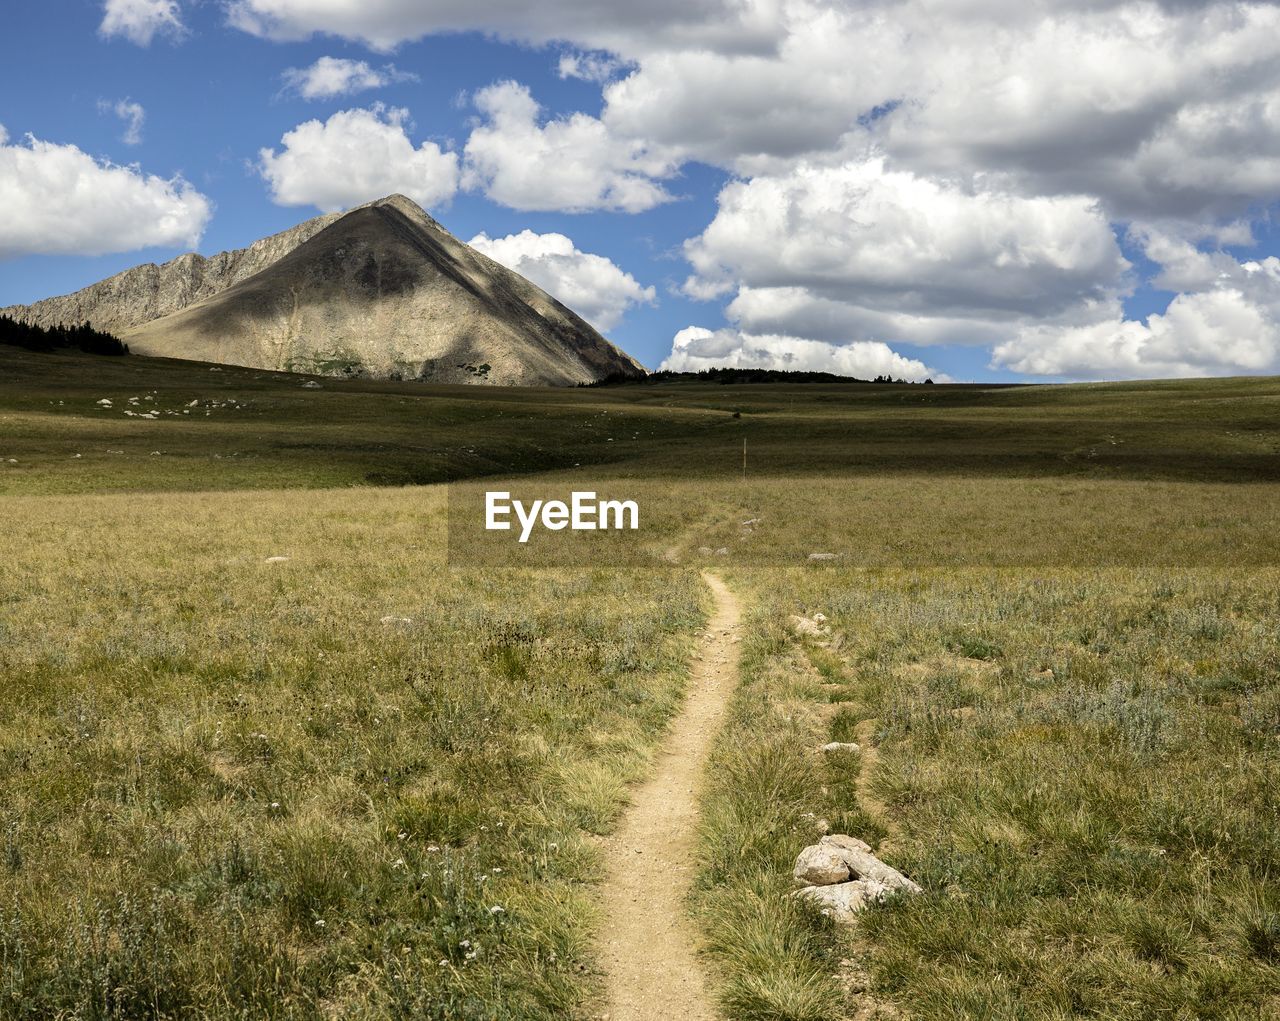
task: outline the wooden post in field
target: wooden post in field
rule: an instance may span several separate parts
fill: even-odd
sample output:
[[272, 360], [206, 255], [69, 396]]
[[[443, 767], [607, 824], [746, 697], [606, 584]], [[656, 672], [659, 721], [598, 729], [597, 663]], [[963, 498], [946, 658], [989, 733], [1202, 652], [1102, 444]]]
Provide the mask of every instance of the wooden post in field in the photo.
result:
[[746, 477], [747, 459], [747, 440], [744, 435], [743, 446], [742, 477], [744, 482]]

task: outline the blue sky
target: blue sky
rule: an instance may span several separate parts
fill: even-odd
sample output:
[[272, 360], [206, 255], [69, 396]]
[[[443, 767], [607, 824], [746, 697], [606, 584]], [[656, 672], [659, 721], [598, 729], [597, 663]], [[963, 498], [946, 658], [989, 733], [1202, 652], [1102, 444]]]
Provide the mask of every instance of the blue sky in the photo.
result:
[[[167, 260], [192, 246], [206, 254], [241, 246], [332, 207], [382, 197], [368, 188], [406, 191], [463, 240], [486, 234], [494, 255], [559, 295], [586, 294], [584, 314], [649, 367], [754, 364], [967, 379], [1058, 379], [1280, 372], [1280, 238], [1271, 219], [1280, 190], [1280, 41], [1275, 5], [1025, 4], [993, 0], [952, 19], [926, 1], [854, 6], [796, 0], [655, 4], [645, 15], [597, 0], [554, 0], [531, 11], [513, 3], [391, 0], [54, 0], [6, 10], [7, 55], [0, 72], [0, 307], [73, 290], [139, 262]], [[402, 153], [370, 168], [320, 150], [357, 144], [356, 127]], [[349, 74], [326, 94], [304, 99], [299, 81], [326, 61]], [[563, 59], [596, 61], [590, 80], [567, 73]], [[287, 134], [315, 120], [312, 144]], [[144, 115], [129, 141], [130, 110]], [[361, 72], [379, 84], [354, 89]], [[260, 150], [280, 155], [272, 171]]]

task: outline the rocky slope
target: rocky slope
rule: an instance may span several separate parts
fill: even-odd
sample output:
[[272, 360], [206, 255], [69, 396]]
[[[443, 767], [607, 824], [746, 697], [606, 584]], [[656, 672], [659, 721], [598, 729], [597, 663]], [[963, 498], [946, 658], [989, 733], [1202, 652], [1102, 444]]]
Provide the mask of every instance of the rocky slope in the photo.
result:
[[245, 249], [205, 259], [189, 254], [162, 266], [139, 267], [69, 296], [10, 311], [15, 317], [54, 321], [88, 320], [122, 337], [135, 353], [295, 371], [513, 385], [572, 385], [619, 372], [641, 374], [644, 370], [582, 319], [531, 282], [464, 245], [408, 198], [396, 195], [342, 214], [317, 218]]
[[161, 265], [150, 263], [134, 267], [71, 294], [46, 299], [28, 306], [18, 305], [0, 309], [0, 313], [45, 327], [90, 322], [97, 328], [117, 333], [170, 314], [213, 295], [265, 269], [339, 219], [342, 214], [328, 214], [307, 221], [288, 230], [260, 240], [247, 247], [206, 257], [190, 252]]

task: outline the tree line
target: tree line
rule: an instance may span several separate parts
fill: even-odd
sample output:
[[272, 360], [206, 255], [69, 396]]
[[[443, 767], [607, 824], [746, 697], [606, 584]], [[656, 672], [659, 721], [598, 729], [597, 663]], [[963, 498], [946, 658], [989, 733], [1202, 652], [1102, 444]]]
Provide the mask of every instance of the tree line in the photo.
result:
[[[715, 367], [696, 372], [663, 370], [651, 372], [642, 377], [624, 373], [613, 373], [598, 381], [578, 385], [582, 387], [602, 387], [629, 384], [655, 384], [675, 382], [699, 382], [726, 385], [765, 383], [888, 383], [906, 385], [909, 381], [882, 375], [869, 380], [819, 371], [785, 370], [759, 368]], [[932, 384], [932, 379], [926, 379], [923, 383]]]
[[0, 314], [0, 345], [14, 346], [34, 351], [47, 352], [62, 349], [72, 349], [92, 354], [109, 355], [125, 355], [129, 353], [129, 347], [112, 334], [95, 329], [89, 322], [74, 326], [59, 325], [51, 327], [44, 327]]

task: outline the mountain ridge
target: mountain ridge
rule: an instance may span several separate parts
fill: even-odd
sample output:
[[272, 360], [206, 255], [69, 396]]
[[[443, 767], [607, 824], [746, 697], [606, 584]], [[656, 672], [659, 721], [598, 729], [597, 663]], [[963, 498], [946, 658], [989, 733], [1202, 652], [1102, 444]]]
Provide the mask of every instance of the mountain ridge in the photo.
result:
[[644, 368], [604, 338], [582, 318], [528, 280], [464, 244], [407, 197], [394, 195], [339, 213], [317, 217], [243, 248], [206, 258], [188, 253], [164, 264], [138, 266], [72, 294], [6, 310], [11, 315], [31, 321], [89, 321], [120, 336], [135, 353], [325, 374], [515, 385], [574, 385], [616, 374], [643, 375]]

